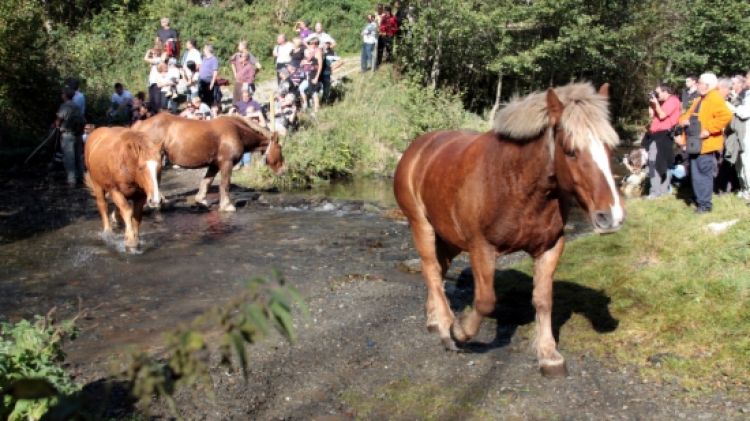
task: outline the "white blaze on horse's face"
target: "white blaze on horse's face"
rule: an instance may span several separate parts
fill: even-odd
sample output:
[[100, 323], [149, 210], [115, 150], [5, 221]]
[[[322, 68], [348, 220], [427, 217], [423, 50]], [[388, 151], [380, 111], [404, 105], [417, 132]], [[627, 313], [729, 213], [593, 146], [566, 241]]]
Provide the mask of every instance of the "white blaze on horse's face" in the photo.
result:
[[159, 205], [161, 197], [160, 195], [157, 176], [157, 162], [153, 160], [149, 160], [145, 163], [148, 169], [152, 184], [153, 188], [152, 194], [148, 201], [150, 206], [154, 206], [155, 207]]
[[610, 208], [613, 229], [619, 228], [624, 219], [624, 211], [620, 201], [620, 197], [615, 184], [611, 170], [609, 156], [606, 151], [603, 143], [598, 139], [592, 136], [590, 143], [590, 152], [593, 160], [604, 176], [610, 189], [612, 197], [612, 204]]

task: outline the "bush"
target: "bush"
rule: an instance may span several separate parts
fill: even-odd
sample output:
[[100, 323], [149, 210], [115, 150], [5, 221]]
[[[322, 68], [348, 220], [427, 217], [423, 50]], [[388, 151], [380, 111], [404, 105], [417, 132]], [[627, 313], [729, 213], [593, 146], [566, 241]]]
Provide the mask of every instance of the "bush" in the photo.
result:
[[48, 317], [37, 316], [34, 322], [22, 320], [14, 324], [5, 322], [0, 323], [0, 390], [2, 394], [0, 404], [0, 418], [11, 420], [40, 420], [48, 410], [59, 402], [61, 396], [71, 396], [80, 389], [62, 367], [65, 355], [62, 349], [64, 340], [74, 338], [77, 333], [73, 319], [60, 324], [56, 324]]
[[[424, 132], [444, 128], [486, 128], [485, 122], [475, 115], [464, 111], [459, 96], [448, 92], [426, 88], [408, 80], [398, 80], [389, 67], [385, 66], [375, 73], [358, 74], [344, 85], [344, 99], [330, 106], [322, 107], [316, 119], [305, 118], [301, 130], [288, 137], [282, 144], [288, 173], [282, 178], [276, 179], [278, 184], [299, 186], [322, 180], [355, 175], [386, 175], [393, 172], [402, 152], [413, 138]], [[241, 177], [234, 180], [240, 183], [244, 181]]]

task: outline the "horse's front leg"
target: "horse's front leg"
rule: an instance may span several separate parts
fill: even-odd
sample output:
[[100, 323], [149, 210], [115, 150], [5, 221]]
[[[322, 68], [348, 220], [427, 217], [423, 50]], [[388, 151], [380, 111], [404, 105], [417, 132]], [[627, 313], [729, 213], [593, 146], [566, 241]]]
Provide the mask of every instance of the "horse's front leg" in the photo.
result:
[[127, 199], [122, 193], [116, 190], [112, 190], [110, 194], [122, 217], [126, 227], [125, 230], [125, 243], [126, 249], [131, 250], [131, 251], [137, 249], [138, 243], [138, 234], [136, 230], [134, 230], [133, 217], [133, 211]]
[[229, 189], [231, 181], [231, 177], [233, 166], [233, 161], [225, 161], [220, 164], [221, 177], [220, 190], [220, 201], [219, 210], [226, 212], [235, 212], [236, 208], [231, 202], [229, 195]]
[[494, 312], [496, 303], [496, 297], [494, 287], [494, 280], [496, 249], [492, 244], [482, 244], [471, 248], [470, 253], [470, 258], [474, 281], [475, 289], [473, 306], [471, 310], [460, 317], [460, 319], [453, 323], [451, 330], [454, 338], [460, 342], [466, 342], [477, 334], [484, 318]]
[[532, 299], [536, 312], [536, 349], [538, 361], [542, 374], [546, 376], [554, 376], [565, 375], [567, 371], [564, 358], [557, 350], [552, 328], [553, 284], [553, 276], [564, 248], [564, 237], [560, 237], [552, 248], [535, 258], [534, 267], [534, 285]]
[[143, 214], [143, 210], [146, 202], [146, 195], [140, 195], [133, 199], [133, 211], [132, 215], [134, 232], [139, 236], [140, 227], [142, 219]]
[[203, 179], [201, 180], [198, 191], [195, 197], [196, 203], [208, 206], [208, 204], [205, 198], [209, 187], [218, 172], [218, 168], [215, 164], [210, 164]]

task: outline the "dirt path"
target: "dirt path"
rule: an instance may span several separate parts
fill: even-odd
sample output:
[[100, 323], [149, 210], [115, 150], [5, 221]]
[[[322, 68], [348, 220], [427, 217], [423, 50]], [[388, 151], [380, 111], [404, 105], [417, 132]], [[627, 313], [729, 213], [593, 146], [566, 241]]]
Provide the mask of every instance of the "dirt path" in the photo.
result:
[[[163, 332], [230, 298], [248, 277], [268, 274], [277, 267], [306, 298], [312, 315], [308, 321], [297, 317], [298, 341], [290, 344], [275, 336], [251, 349], [251, 378], [246, 385], [239, 374], [218, 369], [213, 372], [216, 401], [187, 392], [178, 395], [178, 404], [189, 420], [341, 419], [747, 419], [750, 403], [730, 401], [719, 395], [686, 400], [677, 385], [644, 383], [633, 369], [566, 350], [564, 324], [575, 310], [565, 304], [555, 307], [555, 318], [562, 330], [559, 347], [568, 360], [569, 377], [549, 380], [539, 376], [530, 342], [533, 313], [529, 305], [529, 277], [512, 271], [497, 271], [502, 283], [509, 285], [496, 319], [486, 320], [476, 346], [461, 354], [443, 351], [437, 338], [424, 330], [424, 289], [420, 275], [399, 270], [400, 263], [415, 256], [406, 225], [384, 217], [376, 206], [356, 201], [329, 201], [317, 197], [232, 190], [235, 198], [244, 204], [235, 215], [224, 215], [189, 207], [188, 199], [201, 172], [181, 170], [165, 172], [163, 188], [177, 203], [160, 222], [149, 216], [143, 224], [143, 255], [124, 255], [98, 238], [99, 222], [91, 199], [75, 192], [75, 206], [66, 207], [64, 222], [38, 220], [37, 230], [8, 237], [0, 247], [0, 316], [13, 318], [43, 313], [55, 305], [62, 316], [74, 313], [80, 303], [95, 310], [81, 322], [82, 336], [67, 348], [71, 369], [82, 384], [94, 385], [109, 373], [109, 364], [129, 343], [157, 352]], [[63, 203], [66, 192], [27, 188], [37, 182], [21, 181], [6, 185], [1, 198], [7, 208], [20, 209]], [[471, 291], [462, 286], [469, 275], [465, 259], [459, 259], [449, 273], [446, 286], [456, 311], [470, 303]], [[560, 281], [555, 292], [564, 304], [591, 292], [572, 282]], [[16, 232], [5, 215], [2, 232]], [[132, 407], [110, 415], [127, 417]], [[609, 321], [591, 319], [593, 327]], [[164, 407], [155, 412], [166, 416]]]

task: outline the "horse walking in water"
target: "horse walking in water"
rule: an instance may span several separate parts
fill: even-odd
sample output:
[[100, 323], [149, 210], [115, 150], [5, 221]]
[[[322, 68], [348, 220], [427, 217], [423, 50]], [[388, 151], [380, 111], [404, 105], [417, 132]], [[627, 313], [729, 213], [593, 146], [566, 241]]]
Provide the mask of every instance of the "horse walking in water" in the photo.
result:
[[197, 168], [208, 167], [195, 198], [196, 202], [208, 206], [205, 197], [208, 189], [217, 173], [221, 171], [220, 198], [219, 210], [224, 211], [236, 211], [228, 194], [232, 170], [245, 152], [263, 151], [265, 163], [278, 174], [283, 171], [283, 156], [277, 134], [237, 116], [225, 116], [206, 121], [186, 119], [166, 113], [160, 113], [155, 116], [137, 123], [133, 128], [147, 134], [160, 142], [170, 162], [185, 168]]
[[[86, 182], [95, 197], [103, 225], [103, 235], [111, 234], [111, 227], [107, 212], [106, 194], [108, 194], [118, 209], [126, 227], [125, 238], [125, 246], [132, 250], [137, 248], [144, 204], [157, 208], [161, 200], [158, 184], [161, 168], [161, 149], [142, 133], [124, 128], [111, 128], [103, 127], [95, 130], [90, 134], [85, 146], [85, 161], [87, 169]], [[132, 208], [128, 201], [133, 200]]]
[[[564, 247], [564, 228], [568, 212], [567, 201], [573, 196], [588, 214], [595, 230], [600, 233], [614, 232], [620, 228], [624, 219], [624, 213], [609, 165], [609, 152], [620, 141], [609, 121], [607, 84], [597, 93], [590, 84], [572, 84], [514, 100], [497, 114], [492, 131], [480, 133], [469, 130], [428, 132], [414, 140], [404, 153], [395, 172], [394, 191], [397, 202], [409, 221], [415, 245], [422, 262], [422, 273], [427, 286], [426, 321], [428, 330], [437, 332], [446, 348], [456, 350], [455, 341], [466, 342], [477, 334], [482, 320], [495, 310], [496, 300], [493, 282], [497, 255], [523, 250], [534, 258], [532, 302], [536, 310], [536, 352], [541, 372], [547, 376], [566, 373], [564, 358], [557, 350], [551, 324], [553, 276]], [[453, 258], [463, 251], [468, 251], [474, 277], [475, 295], [472, 309], [457, 320], [454, 316], [443, 289], [443, 278]]]

